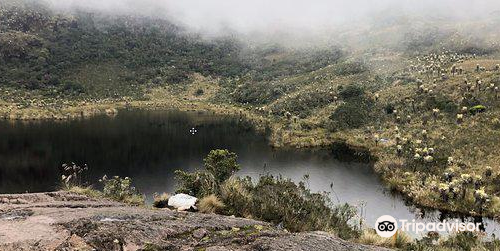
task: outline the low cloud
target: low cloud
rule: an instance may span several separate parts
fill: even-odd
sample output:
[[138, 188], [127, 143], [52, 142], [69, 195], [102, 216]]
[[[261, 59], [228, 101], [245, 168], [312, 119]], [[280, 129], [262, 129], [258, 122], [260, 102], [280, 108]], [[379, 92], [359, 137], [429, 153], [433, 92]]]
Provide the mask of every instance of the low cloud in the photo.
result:
[[301, 40], [318, 39], [319, 34], [328, 33], [332, 34], [337, 29], [348, 31], [359, 25], [375, 25], [379, 22], [394, 17], [417, 17], [421, 19], [432, 19], [454, 22], [458, 20], [470, 20], [487, 17], [500, 10], [500, 0], [494, 0], [390, 0], [223, 0], [84, 0], [47, 0], [52, 7], [60, 9], [82, 9], [120, 14], [136, 14], [153, 16], [168, 19], [177, 24], [187, 27], [191, 30], [211, 36], [237, 34], [249, 37], [281, 37], [296, 38]]

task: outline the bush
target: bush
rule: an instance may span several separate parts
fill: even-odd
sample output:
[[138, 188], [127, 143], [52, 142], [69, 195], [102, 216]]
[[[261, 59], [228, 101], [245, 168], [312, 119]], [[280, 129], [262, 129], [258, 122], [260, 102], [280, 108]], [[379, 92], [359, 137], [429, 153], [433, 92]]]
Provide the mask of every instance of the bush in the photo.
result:
[[222, 209], [221, 204], [217, 202], [217, 196], [225, 206], [221, 211], [225, 214], [238, 216], [249, 217], [282, 225], [287, 229], [294, 232], [319, 230], [326, 231], [334, 231], [342, 238], [353, 238], [359, 235], [359, 230], [349, 224], [356, 214], [356, 209], [348, 205], [333, 206], [326, 193], [313, 193], [306, 187], [304, 181], [296, 184], [289, 179], [267, 175], [261, 177], [255, 185], [249, 177], [241, 178], [230, 178], [239, 167], [236, 163], [236, 155], [226, 150], [215, 150], [210, 153], [205, 160], [205, 170], [192, 173], [178, 172], [181, 181], [179, 191], [190, 191], [192, 196], [206, 196], [199, 205], [206, 208], [202, 210], [210, 211]]
[[63, 175], [61, 175], [62, 189], [68, 191], [86, 195], [90, 197], [105, 197], [109, 199], [134, 205], [144, 205], [144, 196], [138, 193], [132, 185], [132, 180], [127, 177], [123, 179], [118, 176], [115, 176], [110, 179], [105, 175], [98, 181], [104, 185], [103, 192], [98, 191], [90, 186], [86, 186], [83, 177], [84, 172], [88, 170], [87, 164], [81, 167], [72, 162], [70, 165], [66, 164], [62, 164], [63, 171]]
[[279, 100], [271, 105], [269, 106], [275, 115], [281, 116], [287, 112], [292, 113], [290, 114], [304, 118], [310, 116], [315, 109], [326, 106], [332, 103], [334, 100], [333, 96], [327, 88], [321, 89], [315, 89], [302, 92], [289, 98]]
[[106, 175], [99, 181], [104, 184], [103, 193], [104, 196], [113, 200], [117, 201], [135, 205], [140, 205], [144, 204], [144, 197], [136, 191], [136, 188], [131, 185], [132, 182], [130, 178], [126, 177], [122, 179], [118, 176], [115, 176], [109, 180]]
[[347, 100], [354, 98], [357, 98], [361, 96], [365, 93], [363, 89], [358, 85], [356, 85], [352, 84], [342, 88], [339, 88], [339, 95], [342, 99]]
[[341, 76], [345, 76], [359, 74], [367, 71], [369, 69], [368, 68], [364, 63], [360, 62], [344, 62], [336, 65], [334, 71], [335, 74]]
[[285, 94], [295, 91], [297, 88], [295, 85], [287, 82], [282, 82], [274, 81], [270, 83], [268, 82], [250, 82], [242, 85], [234, 90], [232, 94], [232, 99], [236, 102], [244, 104], [246, 103], [255, 104], [264, 104], [269, 103], [279, 98]]
[[480, 241], [476, 233], [468, 232], [461, 232], [451, 236], [441, 244], [444, 247], [457, 250], [472, 250], [477, 247], [480, 243]]
[[430, 232], [428, 235], [405, 246], [402, 250], [412, 251], [415, 250], [434, 250], [438, 251], [445, 250], [461, 250], [465, 251], [486, 250], [500, 250], [500, 241], [496, 238], [485, 238], [484, 234], [465, 231], [466, 232], [461, 232], [453, 233], [448, 236], [440, 239], [438, 234], [434, 232]]
[[385, 113], [389, 115], [394, 113], [395, 108], [394, 104], [390, 103], [387, 103], [384, 108], [385, 112]]
[[194, 94], [196, 96], [200, 96], [204, 94], [204, 90], [200, 88], [196, 90]]
[[222, 184], [221, 188], [220, 197], [224, 202], [226, 206], [224, 212], [228, 215], [239, 215], [248, 218], [253, 218], [251, 208], [251, 204], [253, 195], [251, 193], [247, 188], [252, 186], [251, 178], [247, 177], [245, 178], [231, 178], [227, 180]]
[[358, 128], [362, 126], [367, 122], [370, 117], [371, 110], [373, 106], [373, 102], [370, 98], [365, 95], [363, 88], [356, 84], [352, 84], [345, 87], [339, 87], [339, 93], [340, 97], [345, 101], [339, 105], [331, 115], [330, 119], [332, 122], [332, 130], [349, 129]]
[[364, 125], [369, 121], [371, 114], [370, 115], [373, 104], [372, 101], [364, 98], [364, 97], [350, 99], [348, 102], [343, 103], [337, 107], [333, 113], [331, 114], [330, 119], [332, 122], [332, 130], [347, 129], [353, 129], [358, 128]]
[[458, 105], [450, 98], [446, 96], [442, 95], [437, 95], [435, 96], [430, 96], [426, 99], [425, 104], [427, 109], [432, 109], [437, 108], [442, 111], [447, 113], [454, 114], [458, 111]]
[[204, 165], [205, 169], [213, 175], [217, 182], [221, 183], [226, 180], [230, 177], [236, 172], [240, 170], [240, 167], [236, 160], [238, 155], [227, 150], [212, 150], [207, 156], [204, 160]]
[[219, 194], [221, 184], [241, 168], [236, 162], [237, 155], [227, 150], [212, 150], [204, 160], [204, 171], [198, 171], [190, 173], [179, 170], [175, 171], [176, 178], [180, 183], [176, 193], [186, 193], [198, 197], [207, 196], [211, 194]]
[[84, 172], [88, 171], [88, 167], [86, 164], [82, 167], [73, 163], [70, 164], [64, 164], [62, 165], [63, 173], [61, 176], [61, 181], [63, 189], [71, 189], [72, 187], [81, 186], [85, 186], [83, 178]]
[[500, 119], [496, 118], [493, 118], [495, 119], [492, 119], [492, 128], [495, 130], [500, 130]]
[[85, 93], [85, 88], [80, 84], [75, 82], [67, 81], [62, 88], [63, 92], [67, 94], [78, 94]]
[[411, 247], [412, 241], [411, 237], [405, 232], [398, 230], [396, 236], [393, 238], [384, 238], [378, 235], [374, 229], [365, 229], [357, 241], [362, 244], [369, 245], [373, 245], [386, 247], [391, 248], [407, 248]]
[[178, 186], [175, 193], [182, 193], [189, 194], [193, 196], [200, 197], [206, 196], [210, 194], [215, 193], [218, 188], [213, 175], [207, 172], [203, 171], [198, 171], [191, 173], [180, 170], [175, 170], [175, 179], [178, 180]]
[[217, 196], [212, 194], [204, 197], [199, 201], [198, 208], [200, 212], [205, 213], [222, 213], [223, 207], [224, 209], [224, 204]]
[[304, 182], [295, 183], [289, 179], [285, 179], [281, 177], [276, 178], [269, 175], [261, 177], [258, 183], [254, 186], [248, 188], [253, 196], [251, 202], [251, 211], [254, 218], [282, 225], [291, 232], [313, 231], [319, 230], [326, 231], [335, 231], [341, 238], [348, 239], [359, 236], [359, 232], [348, 223], [356, 216], [356, 209], [346, 204], [337, 206], [332, 205], [327, 194], [313, 193], [306, 187]]
[[168, 201], [171, 196], [167, 193], [162, 193], [161, 195], [155, 194], [153, 199], [154, 199], [153, 203], [153, 207], [158, 208], [166, 208], [168, 205]]

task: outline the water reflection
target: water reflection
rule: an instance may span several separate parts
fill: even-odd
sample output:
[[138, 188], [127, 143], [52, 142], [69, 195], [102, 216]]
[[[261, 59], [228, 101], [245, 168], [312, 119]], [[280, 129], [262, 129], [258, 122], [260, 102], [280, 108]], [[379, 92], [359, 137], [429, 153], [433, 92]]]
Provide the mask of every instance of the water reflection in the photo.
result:
[[[105, 174], [131, 177], [139, 190], [150, 197], [155, 192], [174, 191], [173, 173], [176, 169], [191, 170], [202, 166], [202, 160], [211, 149], [226, 148], [237, 153], [242, 167], [240, 175], [248, 175], [256, 179], [263, 173], [279, 174], [297, 181], [303, 180], [304, 175], [308, 175], [307, 185], [314, 191], [326, 191], [331, 193], [332, 202], [346, 202], [357, 206], [364, 218], [367, 225], [372, 226], [379, 216], [389, 214], [398, 219], [416, 219], [422, 222], [435, 222], [448, 218], [453, 219], [457, 218], [435, 211], [425, 212], [406, 203], [399, 197], [387, 193], [370, 167], [365, 165], [343, 163], [335, 160], [325, 151], [307, 151], [275, 150], [268, 146], [264, 136], [255, 132], [249, 125], [235, 117], [222, 117], [207, 113], [168, 111], [121, 111], [118, 115], [112, 118], [103, 115], [86, 120], [65, 122], [31, 122], [27, 123], [0, 121], [0, 193], [36, 192], [56, 190], [61, 172], [61, 164], [66, 163], [88, 164], [90, 169], [85, 179], [96, 181]], [[485, 220], [487, 233], [498, 233], [498, 226], [495, 221]], [[466, 221], [476, 221], [481, 219], [461, 218]]]

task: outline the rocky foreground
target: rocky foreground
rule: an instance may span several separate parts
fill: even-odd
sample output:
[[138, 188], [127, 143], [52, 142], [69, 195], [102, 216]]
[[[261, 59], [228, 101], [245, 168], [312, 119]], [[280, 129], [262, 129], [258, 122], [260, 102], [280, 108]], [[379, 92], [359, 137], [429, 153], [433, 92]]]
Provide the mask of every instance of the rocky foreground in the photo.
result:
[[119, 203], [66, 192], [51, 192], [48, 193], [0, 195], [0, 250], [149, 250], [203, 250], [207, 251], [224, 250], [341, 250], [386, 250], [381, 248], [350, 243], [324, 232], [315, 232], [294, 234], [278, 229], [266, 223], [247, 219], [216, 215], [172, 211], [168, 209], [154, 210], [141, 207], [132, 207]]

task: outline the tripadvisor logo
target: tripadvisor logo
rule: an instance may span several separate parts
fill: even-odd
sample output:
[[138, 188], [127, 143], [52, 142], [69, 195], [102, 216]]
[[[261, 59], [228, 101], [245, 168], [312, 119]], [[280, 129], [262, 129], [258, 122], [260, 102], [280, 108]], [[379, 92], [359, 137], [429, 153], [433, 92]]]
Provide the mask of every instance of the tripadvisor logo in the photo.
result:
[[[433, 222], [424, 223], [422, 222], [416, 222], [414, 218], [412, 221], [401, 219], [399, 221], [400, 230], [405, 231], [409, 231], [414, 232], [418, 234], [425, 231], [456, 232], [470, 231], [472, 232], [476, 231], [480, 231], [480, 227], [481, 223], [471, 223], [459, 222], [458, 220], [452, 221], [444, 221], [439, 223]], [[391, 237], [397, 232], [398, 228], [398, 221], [390, 215], [385, 215], [378, 218], [375, 224], [375, 229], [378, 235], [382, 237]]]
[[375, 224], [375, 229], [378, 235], [382, 237], [390, 237], [394, 235], [397, 231], [398, 227], [397, 222], [393, 217], [388, 215], [385, 215], [378, 218]]

